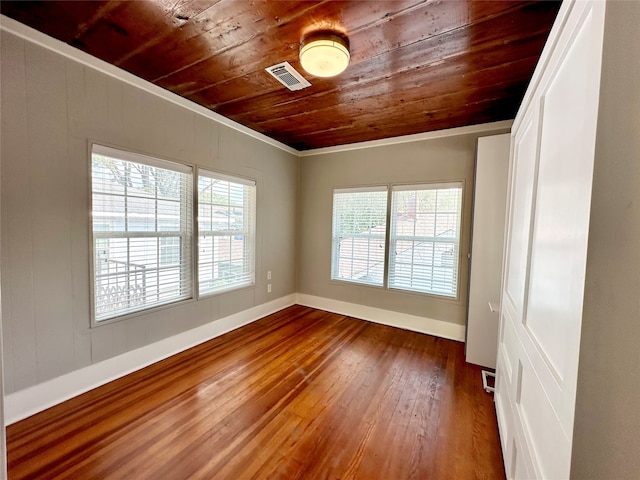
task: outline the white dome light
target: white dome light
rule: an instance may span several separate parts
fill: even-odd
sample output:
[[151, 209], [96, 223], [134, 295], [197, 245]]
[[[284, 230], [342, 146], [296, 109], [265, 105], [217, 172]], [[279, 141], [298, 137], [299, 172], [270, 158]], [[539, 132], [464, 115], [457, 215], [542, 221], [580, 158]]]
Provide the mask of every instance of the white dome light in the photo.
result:
[[350, 58], [350, 54], [345, 40], [334, 34], [321, 35], [313, 35], [303, 42], [300, 51], [300, 62], [305, 71], [312, 75], [319, 77], [330, 77], [338, 75], [347, 68]]

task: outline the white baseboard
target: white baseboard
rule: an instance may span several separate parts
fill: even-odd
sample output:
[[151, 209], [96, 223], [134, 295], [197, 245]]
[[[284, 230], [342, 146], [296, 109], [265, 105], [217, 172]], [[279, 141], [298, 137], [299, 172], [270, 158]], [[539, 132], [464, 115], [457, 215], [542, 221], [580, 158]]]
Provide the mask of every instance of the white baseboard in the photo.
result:
[[390, 326], [458, 341], [465, 342], [465, 326], [439, 320], [391, 311], [373, 307], [304, 294], [296, 293], [296, 304], [328, 311]]
[[156, 362], [240, 327], [295, 304], [296, 295], [292, 294], [212, 322], [101, 362], [83, 368], [8, 395], [4, 398], [5, 424], [9, 425], [48, 408]]

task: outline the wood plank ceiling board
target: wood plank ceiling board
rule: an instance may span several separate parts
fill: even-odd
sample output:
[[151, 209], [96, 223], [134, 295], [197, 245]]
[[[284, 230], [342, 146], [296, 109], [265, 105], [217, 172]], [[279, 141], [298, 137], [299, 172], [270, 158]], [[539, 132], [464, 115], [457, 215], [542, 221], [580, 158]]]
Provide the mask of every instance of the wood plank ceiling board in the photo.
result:
[[[3, 0], [0, 4], [1, 13], [294, 148], [306, 150], [510, 119], [515, 115], [561, 3], [554, 1], [473, 1], [467, 0], [405, 1], [254, 1], [240, 0], [60, 1], [32, 2]], [[348, 37], [352, 59], [346, 71], [334, 78], [316, 78], [303, 70], [298, 59], [300, 43], [310, 32], [330, 29]], [[292, 93], [264, 71], [267, 67], [288, 60], [313, 86]]]

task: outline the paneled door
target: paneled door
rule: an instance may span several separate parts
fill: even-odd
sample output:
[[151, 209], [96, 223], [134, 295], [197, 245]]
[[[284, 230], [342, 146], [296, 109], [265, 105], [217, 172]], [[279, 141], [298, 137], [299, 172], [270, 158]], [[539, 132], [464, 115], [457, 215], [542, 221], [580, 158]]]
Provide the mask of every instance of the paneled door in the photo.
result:
[[582, 313], [600, 75], [604, 13], [604, 2], [566, 2], [562, 8], [514, 124], [512, 142], [507, 233], [502, 290], [502, 303], [498, 354], [496, 404], [507, 477], [518, 479], [529, 478], [560, 479], [569, 478]]

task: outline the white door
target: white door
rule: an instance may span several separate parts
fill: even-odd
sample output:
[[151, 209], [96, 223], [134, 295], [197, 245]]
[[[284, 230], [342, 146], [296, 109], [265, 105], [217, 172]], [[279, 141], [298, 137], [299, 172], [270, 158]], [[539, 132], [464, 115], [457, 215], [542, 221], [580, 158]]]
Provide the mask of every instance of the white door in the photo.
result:
[[604, 2], [565, 2], [562, 8], [514, 125], [510, 177], [510, 188], [498, 360], [496, 402], [506, 469], [508, 478], [564, 479], [569, 477], [581, 325], [601, 62]]
[[491, 368], [496, 367], [498, 325], [504, 238], [510, 138], [510, 134], [504, 134], [478, 138], [475, 173], [470, 282], [465, 350], [467, 362]]

